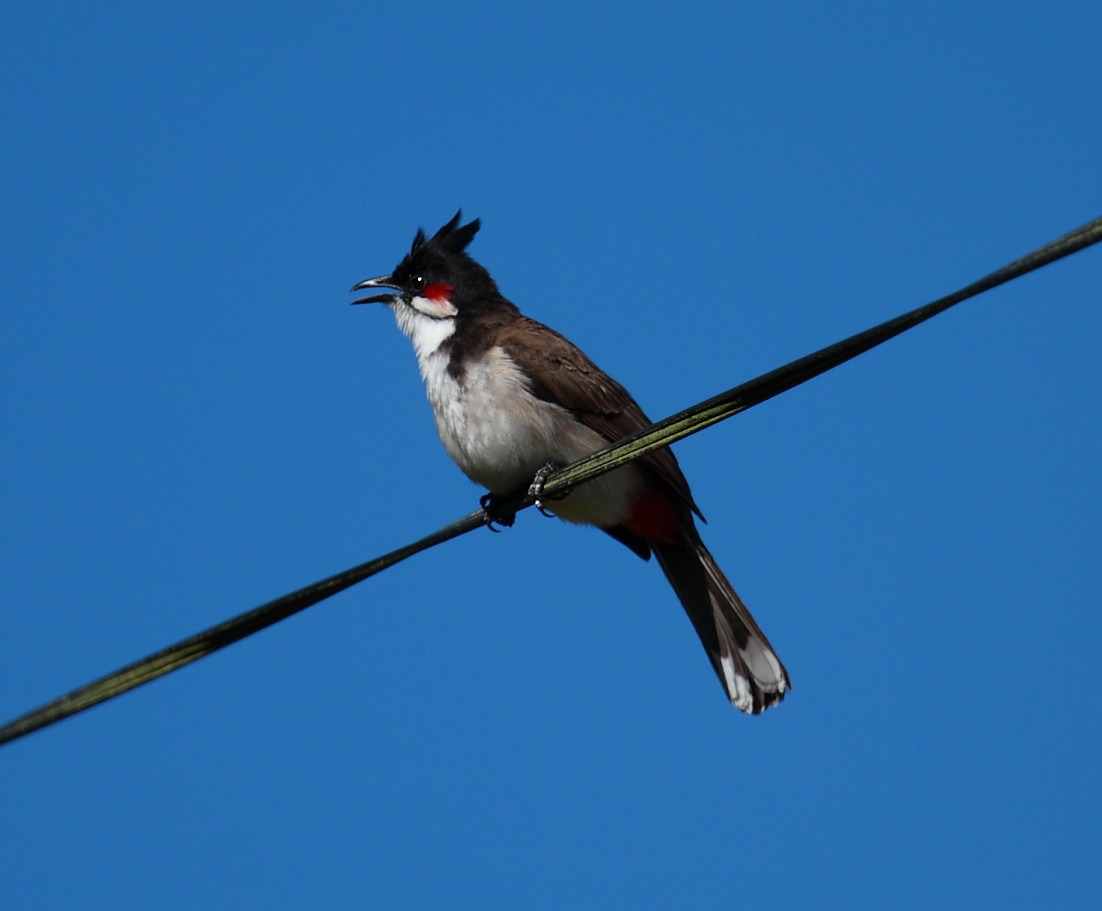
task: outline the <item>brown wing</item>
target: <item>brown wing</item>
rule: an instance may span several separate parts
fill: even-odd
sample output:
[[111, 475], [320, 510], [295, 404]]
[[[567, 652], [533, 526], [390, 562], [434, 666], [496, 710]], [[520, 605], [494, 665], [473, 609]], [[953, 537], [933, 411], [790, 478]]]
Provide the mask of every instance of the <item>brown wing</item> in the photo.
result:
[[[504, 325], [495, 336], [494, 343], [504, 349], [528, 377], [539, 376], [539, 381], [533, 381], [532, 392], [540, 398], [569, 410], [584, 424], [613, 443], [653, 423], [625, 388], [596, 366], [581, 350], [555, 331], [533, 320], [523, 317]], [[703, 517], [693, 501], [689, 486], [671, 450], [664, 448], [639, 459], [698, 516]]]

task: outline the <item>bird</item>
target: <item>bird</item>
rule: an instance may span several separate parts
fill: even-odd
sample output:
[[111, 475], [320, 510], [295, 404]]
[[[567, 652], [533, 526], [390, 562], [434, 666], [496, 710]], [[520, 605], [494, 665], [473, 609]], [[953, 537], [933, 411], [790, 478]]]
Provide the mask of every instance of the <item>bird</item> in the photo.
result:
[[[351, 291], [380, 291], [353, 301], [357, 304], [381, 303], [392, 309], [398, 328], [411, 340], [442, 445], [465, 475], [489, 492], [482, 502], [489, 513], [507, 498], [538, 491], [545, 475], [650, 425], [651, 421], [626, 389], [560, 333], [525, 315], [502, 293], [488, 271], [466, 252], [481, 225], [478, 218], [461, 225], [462, 209], [430, 237], [418, 228], [409, 251], [389, 274], [357, 282]], [[653, 554], [689, 617], [729, 701], [741, 711], [755, 715], [781, 702], [791, 687], [790, 674], [700, 537], [694, 518], [704, 520], [672, 450], [665, 447], [574, 488], [564, 498], [542, 500], [542, 507], [565, 522], [595, 526], [647, 561]]]

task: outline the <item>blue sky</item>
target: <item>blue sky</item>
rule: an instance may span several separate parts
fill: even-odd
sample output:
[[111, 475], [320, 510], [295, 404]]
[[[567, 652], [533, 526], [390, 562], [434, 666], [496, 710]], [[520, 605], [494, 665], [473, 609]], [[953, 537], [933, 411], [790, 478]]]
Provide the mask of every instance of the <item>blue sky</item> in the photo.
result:
[[[348, 286], [394, 266], [419, 224], [433, 230], [461, 206], [485, 225], [472, 250], [521, 309], [568, 334], [659, 417], [968, 282], [1101, 213], [1098, 49], [1102, 15], [1093, 4], [618, 4], [424, 4], [25, 4], [7, 11], [0, 41], [4, 120], [0, 343], [0, 712], [5, 719], [210, 624], [427, 533], [474, 508], [478, 495], [437, 442], [410, 349], [382, 308], [349, 308]], [[1100, 370], [1102, 250], [1088, 251], [972, 302], [816, 381], [677, 447], [709, 524], [703, 534], [789, 667], [796, 687], [782, 708], [752, 719], [730, 709], [661, 573], [602, 536], [525, 514], [508, 534], [477, 533], [437, 549], [189, 669], [0, 751], [5, 907], [52, 908], [1077, 907], [1097, 906], [1100, 800]]]

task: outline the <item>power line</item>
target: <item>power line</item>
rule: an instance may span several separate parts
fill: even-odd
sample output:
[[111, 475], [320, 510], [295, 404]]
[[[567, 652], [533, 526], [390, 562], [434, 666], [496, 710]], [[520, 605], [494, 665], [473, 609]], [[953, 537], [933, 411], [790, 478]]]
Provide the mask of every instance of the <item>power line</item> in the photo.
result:
[[[1022, 257], [958, 291], [791, 362], [656, 423], [642, 431], [550, 474], [544, 483], [542, 497], [554, 498], [589, 480], [733, 416], [793, 388], [865, 352], [968, 299], [1056, 261], [1102, 240], [1102, 218], [1098, 218]], [[480, 509], [420, 540], [315, 583], [242, 614], [174, 644], [62, 696], [0, 727], [0, 745], [11, 742], [154, 680], [254, 634], [416, 554], [490, 523], [490, 514]], [[527, 495], [497, 506], [507, 512], [533, 506], [533, 498]]]

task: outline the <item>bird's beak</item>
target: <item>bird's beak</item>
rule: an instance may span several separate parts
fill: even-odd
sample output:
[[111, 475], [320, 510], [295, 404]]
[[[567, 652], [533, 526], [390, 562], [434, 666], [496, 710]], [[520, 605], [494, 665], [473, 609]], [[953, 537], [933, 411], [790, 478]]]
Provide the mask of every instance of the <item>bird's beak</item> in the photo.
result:
[[371, 288], [388, 288], [394, 292], [370, 296], [355, 300], [352, 304], [383, 303], [393, 303], [398, 296], [399, 288], [394, 284], [391, 276], [387, 275], [362, 281], [353, 286], [349, 291], [354, 292]]

